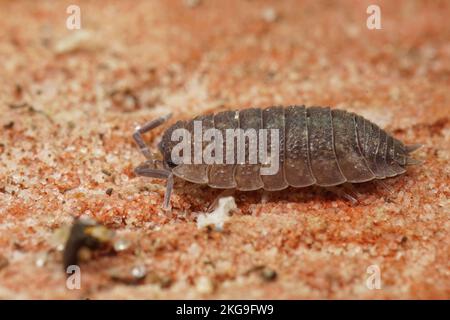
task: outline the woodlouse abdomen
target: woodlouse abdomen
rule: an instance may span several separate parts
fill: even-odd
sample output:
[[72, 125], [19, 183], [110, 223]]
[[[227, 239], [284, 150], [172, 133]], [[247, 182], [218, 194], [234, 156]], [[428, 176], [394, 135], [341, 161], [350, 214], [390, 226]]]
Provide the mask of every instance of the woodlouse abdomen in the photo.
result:
[[[188, 121], [179, 121], [166, 130], [159, 145], [164, 160], [160, 161], [148, 156], [148, 161], [136, 169], [136, 174], [153, 177], [167, 177], [171, 185], [172, 174], [195, 183], [206, 184], [214, 188], [247, 190], [256, 190], [262, 188], [268, 190], [280, 190], [290, 187], [304, 187], [315, 185], [327, 187], [347, 183], [358, 183], [395, 176], [404, 173], [406, 165], [418, 163], [409, 157], [409, 153], [417, 149], [418, 145], [406, 146], [373, 123], [356, 114], [341, 110], [322, 107], [288, 106], [290, 107], [270, 107], [265, 109], [253, 108], [236, 111], [226, 111], [211, 115], [203, 115]], [[265, 129], [275, 129], [279, 132], [277, 142], [279, 149], [279, 169], [275, 174], [261, 175], [260, 170], [264, 163], [239, 163], [207, 164], [203, 163], [191, 164], [181, 163], [173, 164], [172, 151], [178, 141], [173, 141], [172, 134], [176, 129], [184, 128], [190, 133], [194, 133], [194, 121], [200, 121], [203, 128], [215, 128], [222, 132], [236, 128], [260, 130]], [[138, 130], [135, 135], [135, 139], [145, 154], [150, 154], [142, 140], [140, 134], [162, 123], [166, 119], [160, 119], [159, 123], [151, 123]], [[168, 186], [165, 202], [167, 207], [171, 191]], [[236, 152], [236, 145], [234, 150], [226, 150], [225, 145], [222, 152]], [[245, 149], [246, 154], [253, 151]], [[206, 148], [204, 143], [200, 149]], [[192, 139], [193, 146], [197, 143]]]

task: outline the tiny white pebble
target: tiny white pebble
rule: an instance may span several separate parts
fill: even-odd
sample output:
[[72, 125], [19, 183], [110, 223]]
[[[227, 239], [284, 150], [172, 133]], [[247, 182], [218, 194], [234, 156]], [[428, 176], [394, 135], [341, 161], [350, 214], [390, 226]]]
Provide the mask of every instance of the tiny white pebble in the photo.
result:
[[265, 8], [262, 12], [262, 18], [267, 22], [273, 22], [277, 20], [278, 19], [278, 15], [274, 8]]
[[196, 288], [199, 293], [201, 293], [205, 294], [213, 292], [214, 288], [214, 286], [212, 282], [209, 278], [205, 276], [200, 276], [202, 277], [199, 277], [196, 283]]
[[136, 265], [138, 266], [134, 266], [131, 271], [132, 276], [137, 279], [141, 279], [145, 277], [147, 275], [147, 271], [145, 266], [143, 265]]
[[200, 6], [201, 0], [184, 0], [183, 2], [185, 6], [189, 7], [190, 8], [194, 8], [198, 6], [199, 4]]
[[212, 213], [208, 214], [202, 214], [198, 216], [197, 221], [197, 228], [200, 229], [214, 224], [216, 231], [222, 231], [224, 224], [229, 218], [229, 212], [238, 209], [235, 202], [234, 197], [225, 197], [220, 199], [219, 198], [218, 206]]
[[44, 266], [45, 266], [45, 265], [47, 261], [47, 254], [45, 253], [40, 253], [38, 256], [38, 257], [35, 262], [35, 265], [40, 268]]
[[127, 250], [130, 246], [130, 242], [126, 239], [120, 239], [114, 242], [114, 250], [120, 252], [118, 251], [122, 251]]

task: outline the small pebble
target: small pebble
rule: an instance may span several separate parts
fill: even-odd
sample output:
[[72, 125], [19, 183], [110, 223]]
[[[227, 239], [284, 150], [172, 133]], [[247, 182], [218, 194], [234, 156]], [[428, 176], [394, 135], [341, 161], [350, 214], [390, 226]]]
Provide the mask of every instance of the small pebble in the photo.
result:
[[194, 8], [200, 5], [201, 4], [201, 0], [184, 0], [183, 2], [186, 7], [190, 8]]
[[9, 122], [3, 126], [5, 130], [6, 129], [11, 129], [13, 128], [15, 123], [13, 122], [15, 121], [11, 121]]
[[172, 283], [172, 279], [169, 277], [165, 276], [161, 278], [160, 279], [159, 283], [161, 287], [162, 288], [166, 288], [170, 287]]
[[112, 174], [109, 170], [105, 169], [103, 169], [100, 171], [104, 174], [108, 176], [111, 176]]
[[213, 282], [209, 278], [205, 276], [200, 276], [202, 277], [199, 277], [196, 283], [196, 288], [199, 293], [204, 294], [212, 293], [214, 290], [214, 286]]
[[131, 275], [136, 279], [143, 279], [147, 274], [147, 270], [145, 266], [143, 265], [136, 265], [138, 266], [134, 266], [131, 271]]
[[55, 44], [54, 49], [55, 53], [60, 54], [64, 54], [72, 52], [79, 50], [93, 50], [101, 48], [100, 42], [99, 42], [101, 38], [96, 35], [93, 31], [87, 30], [77, 30], [76, 32], [72, 32], [67, 36], [61, 39]]
[[118, 240], [114, 242], [114, 250], [118, 252], [127, 250], [130, 247], [131, 243], [126, 239], [118, 239]]
[[267, 8], [263, 10], [261, 15], [263, 20], [267, 22], [274, 22], [278, 19], [278, 15], [274, 8]]
[[261, 272], [261, 277], [266, 281], [272, 281], [276, 279], [277, 277], [277, 272], [269, 268], [264, 268]]
[[40, 268], [44, 267], [47, 261], [47, 254], [45, 253], [40, 253], [37, 258], [35, 262], [35, 265]]

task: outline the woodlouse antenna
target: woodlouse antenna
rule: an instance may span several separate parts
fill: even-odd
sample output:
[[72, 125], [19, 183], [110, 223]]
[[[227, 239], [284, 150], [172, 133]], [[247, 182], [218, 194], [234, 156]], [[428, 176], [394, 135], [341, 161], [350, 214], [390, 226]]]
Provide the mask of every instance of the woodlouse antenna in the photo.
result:
[[166, 190], [164, 199], [163, 209], [169, 209], [170, 199], [171, 194], [173, 187], [173, 176], [172, 172], [166, 169], [160, 168], [163, 167], [161, 160], [156, 158], [155, 154], [152, 152], [144, 141], [142, 135], [143, 134], [159, 126], [168, 120], [171, 116], [171, 114], [167, 114], [167, 115], [160, 117], [149, 122], [145, 124], [141, 127], [138, 127], [133, 135], [135, 141], [143, 154], [147, 159], [144, 163], [136, 167], [134, 171], [136, 175], [154, 178], [166, 179], [167, 181]]
[[159, 126], [165, 122], [170, 118], [172, 114], [169, 114], [165, 115], [158, 118], [148, 122], [141, 127], [137, 127], [135, 132], [133, 135], [133, 137], [135, 141], [139, 147], [141, 151], [148, 160], [153, 160], [154, 158], [153, 154], [150, 150], [146, 143], [144, 141], [142, 135], [143, 134]]

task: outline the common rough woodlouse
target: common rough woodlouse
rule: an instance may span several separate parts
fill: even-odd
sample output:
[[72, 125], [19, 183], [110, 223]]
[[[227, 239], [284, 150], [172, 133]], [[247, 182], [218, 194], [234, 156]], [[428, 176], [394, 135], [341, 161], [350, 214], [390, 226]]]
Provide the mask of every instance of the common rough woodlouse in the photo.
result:
[[[280, 190], [290, 187], [305, 187], [313, 185], [330, 187], [346, 183], [357, 183], [397, 176], [404, 173], [407, 165], [421, 163], [408, 155], [421, 145], [405, 145], [368, 120], [356, 114], [342, 110], [325, 107], [290, 106], [286, 107], [277, 106], [263, 109], [257, 108], [220, 112], [215, 114], [199, 116], [189, 121], [178, 121], [165, 131], [158, 146], [160, 154], [152, 153], [144, 141], [142, 134], [164, 123], [171, 115], [164, 116], [149, 122], [135, 131], [133, 137], [147, 160], [135, 169], [136, 175], [141, 176], [166, 179], [167, 183], [164, 201], [164, 208], [168, 208], [173, 185], [173, 175], [191, 182], [205, 184], [213, 188], [242, 190], [247, 191], [261, 189], [272, 191]], [[261, 130], [262, 129], [279, 129], [279, 170], [274, 175], [261, 175], [259, 170], [264, 164], [260, 163], [254, 164], [245, 163], [229, 164], [174, 164], [172, 160], [172, 151], [176, 143], [172, 138], [172, 133], [177, 129], [185, 129], [192, 134], [194, 121], [200, 121], [204, 128], [214, 128], [220, 131], [236, 128]]]

